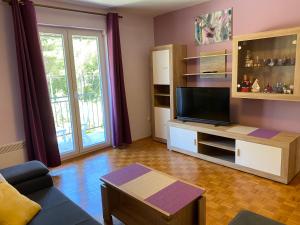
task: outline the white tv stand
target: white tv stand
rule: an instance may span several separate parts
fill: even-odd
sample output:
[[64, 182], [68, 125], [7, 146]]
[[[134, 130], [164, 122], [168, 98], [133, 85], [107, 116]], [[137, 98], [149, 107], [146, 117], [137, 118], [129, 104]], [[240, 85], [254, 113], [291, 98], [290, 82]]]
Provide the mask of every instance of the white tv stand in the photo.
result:
[[172, 120], [168, 122], [168, 149], [222, 165], [270, 179], [287, 184], [291, 181], [300, 170], [300, 135], [296, 133], [281, 132], [270, 139], [250, 136], [248, 134], [252, 128], [238, 125], [224, 126], [216, 126], [208, 124], [189, 122], [184, 122], [176, 120]]

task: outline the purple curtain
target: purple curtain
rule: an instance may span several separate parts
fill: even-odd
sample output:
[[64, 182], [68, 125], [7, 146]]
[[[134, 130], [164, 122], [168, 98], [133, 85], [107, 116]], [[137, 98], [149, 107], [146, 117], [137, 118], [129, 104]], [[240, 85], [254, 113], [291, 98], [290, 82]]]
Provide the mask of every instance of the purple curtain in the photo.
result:
[[61, 164], [60, 156], [57, 143], [55, 127], [47, 84], [45, 72], [39, 40], [36, 17], [35, 11], [32, 1], [25, 0], [19, 4], [17, 0], [11, 0], [14, 26], [19, 77], [19, 82], [21, 91], [21, 95], [26, 143], [26, 147], [29, 160], [38, 160], [50, 167], [57, 166]]
[[107, 27], [108, 45], [109, 67], [109, 77], [111, 89], [111, 97], [112, 105], [111, 109], [112, 129], [112, 141], [113, 147], [120, 147], [124, 145], [132, 143], [128, 114], [126, 99], [125, 90], [123, 70], [122, 61], [120, 40], [119, 27], [119, 19], [117, 13], [107, 13]]

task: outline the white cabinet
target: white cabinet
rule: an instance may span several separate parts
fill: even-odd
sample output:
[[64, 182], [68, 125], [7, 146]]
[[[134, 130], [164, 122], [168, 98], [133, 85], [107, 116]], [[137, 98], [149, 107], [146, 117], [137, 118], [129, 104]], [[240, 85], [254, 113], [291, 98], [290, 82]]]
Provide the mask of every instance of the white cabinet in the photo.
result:
[[197, 149], [197, 132], [192, 130], [185, 129], [169, 126], [170, 137], [169, 142], [170, 140], [170, 146], [174, 147], [180, 150], [184, 150], [196, 153], [198, 152]]
[[236, 157], [235, 159], [237, 164], [254, 169], [272, 174], [280, 176], [281, 174], [282, 149], [280, 148], [265, 145], [254, 143], [244, 141], [236, 140]]
[[162, 84], [169, 85], [170, 83], [170, 61], [169, 50], [156, 50], [158, 51], [153, 51], [152, 55], [153, 63], [153, 84]]
[[154, 107], [155, 124], [154, 122], [155, 127], [154, 132], [155, 130], [155, 137], [162, 139], [167, 139], [167, 123], [170, 119], [170, 109], [168, 108]]

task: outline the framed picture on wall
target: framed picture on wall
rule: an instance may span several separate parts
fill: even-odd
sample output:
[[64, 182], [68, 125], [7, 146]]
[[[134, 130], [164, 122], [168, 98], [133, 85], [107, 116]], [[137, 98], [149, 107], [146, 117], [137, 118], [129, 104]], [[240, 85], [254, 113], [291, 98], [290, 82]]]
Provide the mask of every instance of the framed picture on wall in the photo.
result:
[[200, 45], [205, 44], [209, 44], [230, 40], [232, 37], [232, 8], [227, 9], [214, 12], [199, 16], [195, 18], [195, 40], [196, 44]]

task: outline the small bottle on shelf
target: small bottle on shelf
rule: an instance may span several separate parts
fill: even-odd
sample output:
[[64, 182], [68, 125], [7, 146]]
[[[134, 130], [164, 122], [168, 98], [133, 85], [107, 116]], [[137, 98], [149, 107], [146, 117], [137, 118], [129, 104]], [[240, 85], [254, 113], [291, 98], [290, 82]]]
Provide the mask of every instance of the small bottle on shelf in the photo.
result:
[[240, 85], [241, 89], [240, 87], [241, 92], [250, 92], [251, 88], [251, 84], [250, 80], [249, 80], [247, 75], [246, 74], [243, 76], [243, 80], [241, 84]]

